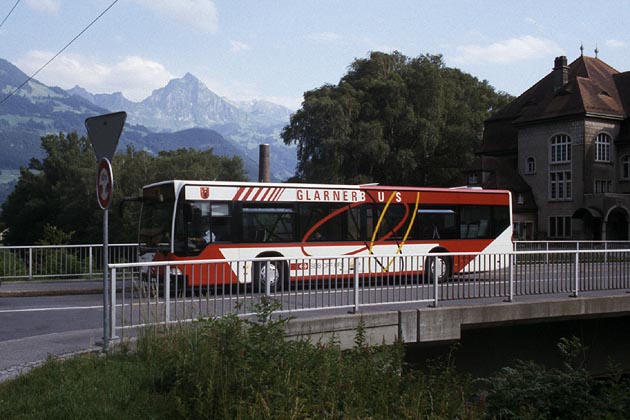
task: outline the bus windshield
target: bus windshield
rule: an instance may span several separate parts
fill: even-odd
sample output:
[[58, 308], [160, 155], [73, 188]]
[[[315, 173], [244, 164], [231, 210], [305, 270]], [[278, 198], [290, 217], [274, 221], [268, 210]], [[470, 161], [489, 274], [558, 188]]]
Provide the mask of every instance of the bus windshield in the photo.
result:
[[170, 241], [174, 202], [172, 187], [168, 188], [158, 186], [144, 191], [143, 204], [141, 212], [139, 232], [139, 244], [141, 248], [150, 248], [162, 251], [170, 251]]

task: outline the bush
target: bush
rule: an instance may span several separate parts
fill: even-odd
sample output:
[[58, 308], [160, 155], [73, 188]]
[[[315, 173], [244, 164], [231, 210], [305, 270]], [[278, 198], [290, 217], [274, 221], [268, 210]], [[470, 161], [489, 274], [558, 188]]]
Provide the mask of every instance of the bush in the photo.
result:
[[595, 380], [584, 367], [584, 355], [587, 350], [576, 337], [561, 339], [557, 347], [565, 363], [558, 369], [549, 369], [534, 362], [517, 360], [512, 366], [504, 368], [491, 377], [478, 381], [482, 389], [479, 393], [482, 401], [486, 400], [486, 413], [489, 418], [506, 419], [626, 419], [630, 403], [630, 383], [619, 375], [614, 375], [609, 379]]
[[313, 419], [470, 418], [474, 418], [474, 411], [466, 404], [467, 384], [458, 380], [453, 370], [445, 370], [437, 376], [408, 372], [404, 366], [402, 345], [370, 347], [364, 344], [362, 328], [358, 331], [355, 349], [343, 352], [335, 342], [313, 344], [304, 340], [288, 341], [284, 335], [285, 319], [271, 317], [272, 306], [262, 307], [260, 320], [242, 320], [234, 316], [216, 320], [198, 322], [189, 328], [152, 329], [140, 341], [137, 355], [155, 371], [155, 388], [172, 396], [176, 402], [176, 411], [181, 418], [217, 419], [253, 419], [270, 418]]
[[28, 275], [28, 266], [21, 257], [19, 251], [13, 251], [5, 249], [0, 249], [0, 277], [24, 277]]

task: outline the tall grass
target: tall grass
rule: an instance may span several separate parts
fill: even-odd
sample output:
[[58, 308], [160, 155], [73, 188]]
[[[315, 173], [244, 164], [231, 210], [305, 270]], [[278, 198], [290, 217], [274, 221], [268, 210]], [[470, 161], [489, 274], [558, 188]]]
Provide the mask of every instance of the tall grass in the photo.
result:
[[245, 320], [232, 316], [220, 319], [196, 322], [192, 325], [150, 328], [144, 331], [133, 352], [122, 351], [108, 356], [91, 355], [62, 361], [51, 359], [41, 367], [12, 381], [0, 384], [0, 419], [110, 419], [114, 418], [191, 419], [383, 419], [408, 418], [479, 418], [473, 406], [466, 401], [469, 383], [453, 373], [429, 374], [408, 371], [404, 363], [402, 345], [370, 347], [364, 343], [364, 330], [358, 329], [355, 349], [343, 352], [335, 342], [313, 344], [304, 340], [288, 341], [283, 333], [286, 320], [272, 316], [274, 304], [259, 307], [259, 320]]
[[560, 350], [567, 354], [568, 363], [561, 369], [550, 370], [532, 363], [518, 362], [488, 378], [472, 381], [467, 376], [456, 373], [448, 359], [422, 369], [411, 369], [405, 364], [403, 345], [371, 347], [365, 344], [365, 330], [362, 325], [357, 329], [354, 349], [344, 351], [333, 341], [325, 343], [287, 340], [284, 333], [286, 319], [273, 316], [274, 304], [266, 302], [258, 308], [258, 319], [246, 320], [233, 316], [182, 325], [146, 329], [141, 335], [134, 350], [129, 352], [124, 346], [115, 354], [82, 356], [64, 360], [49, 359], [43, 366], [13, 380], [0, 384], [0, 419], [358, 419], [545, 419], [589, 419], [594, 418], [623, 419], [630, 410], [630, 382], [619, 375], [606, 381], [595, 380], [576, 362], [582, 350], [577, 341], [562, 341]]

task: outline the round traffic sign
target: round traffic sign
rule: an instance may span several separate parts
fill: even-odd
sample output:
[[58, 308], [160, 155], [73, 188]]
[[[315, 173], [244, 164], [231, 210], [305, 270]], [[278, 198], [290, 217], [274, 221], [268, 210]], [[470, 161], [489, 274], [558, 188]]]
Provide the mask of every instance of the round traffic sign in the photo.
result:
[[110, 161], [106, 158], [102, 158], [99, 164], [97, 172], [96, 189], [98, 205], [104, 210], [108, 208], [111, 202], [113, 194], [113, 174]]

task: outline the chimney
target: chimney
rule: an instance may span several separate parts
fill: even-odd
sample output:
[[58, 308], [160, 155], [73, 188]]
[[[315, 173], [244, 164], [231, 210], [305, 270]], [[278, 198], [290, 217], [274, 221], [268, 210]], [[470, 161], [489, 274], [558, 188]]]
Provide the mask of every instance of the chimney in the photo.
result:
[[261, 144], [259, 147], [259, 182], [270, 182], [270, 161], [269, 144]]
[[568, 82], [568, 74], [569, 68], [567, 64], [567, 60], [566, 56], [560, 56], [555, 58], [554, 64], [553, 75], [553, 82], [554, 92], [556, 92], [566, 85]]

